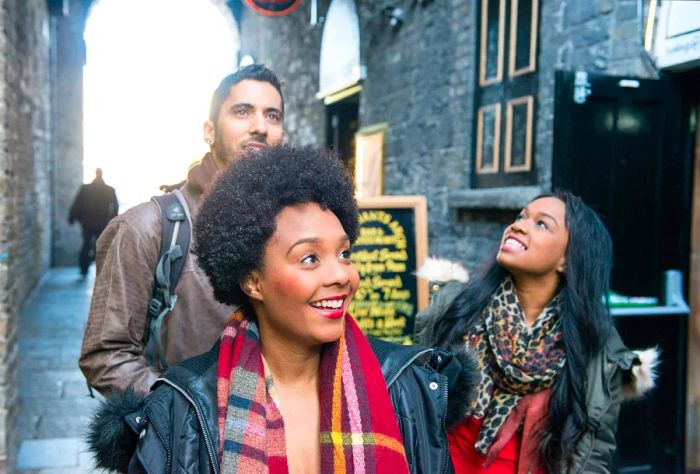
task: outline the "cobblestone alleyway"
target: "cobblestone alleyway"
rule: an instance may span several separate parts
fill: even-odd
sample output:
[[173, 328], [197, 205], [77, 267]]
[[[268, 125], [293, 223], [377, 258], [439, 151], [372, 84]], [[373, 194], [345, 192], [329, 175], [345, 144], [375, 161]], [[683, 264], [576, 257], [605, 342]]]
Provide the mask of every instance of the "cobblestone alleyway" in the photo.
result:
[[16, 467], [19, 474], [74, 474], [94, 472], [90, 456], [86, 453], [82, 442], [87, 422], [99, 399], [90, 397], [85, 380], [77, 364], [93, 284], [94, 267], [86, 280], [80, 280], [77, 268], [56, 268], [46, 274], [25, 305], [19, 320], [19, 364], [18, 381], [20, 406], [16, 427], [16, 434], [20, 444]]

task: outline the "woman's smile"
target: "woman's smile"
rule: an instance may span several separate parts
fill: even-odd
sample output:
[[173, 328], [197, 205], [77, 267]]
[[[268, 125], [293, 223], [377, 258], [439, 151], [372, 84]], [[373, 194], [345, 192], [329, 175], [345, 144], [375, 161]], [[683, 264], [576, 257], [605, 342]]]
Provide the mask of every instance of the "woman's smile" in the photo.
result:
[[320, 313], [322, 317], [333, 319], [342, 318], [346, 310], [344, 304], [347, 298], [347, 294], [341, 294], [343, 295], [333, 296], [310, 303], [310, 305]]
[[509, 234], [505, 239], [501, 248], [502, 251], [521, 251], [528, 250], [524, 243], [520, 240]]

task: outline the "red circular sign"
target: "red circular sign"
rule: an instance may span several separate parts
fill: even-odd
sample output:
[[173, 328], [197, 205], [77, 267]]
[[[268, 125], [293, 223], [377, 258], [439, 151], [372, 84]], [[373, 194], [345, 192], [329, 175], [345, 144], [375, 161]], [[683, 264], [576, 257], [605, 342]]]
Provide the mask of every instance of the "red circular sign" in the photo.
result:
[[290, 13], [298, 7], [302, 0], [245, 0], [245, 3], [256, 11], [267, 16], [282, 16]]

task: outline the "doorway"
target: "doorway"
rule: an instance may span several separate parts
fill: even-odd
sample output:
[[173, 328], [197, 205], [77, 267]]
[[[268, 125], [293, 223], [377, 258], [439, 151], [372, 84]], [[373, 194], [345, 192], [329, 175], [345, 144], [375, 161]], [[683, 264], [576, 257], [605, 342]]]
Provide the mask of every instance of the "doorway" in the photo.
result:
[[[692, 135], [689, 130], [689, 112], [683, 102], [678, 86], [669, 80], [649, 80], [578, 72], [557, 72], [552, 187], [569, 190], [578, 195], [600, 214], [612, 237], [614, 250], [611, 287], [623, 295], [659, 297], [659, 305], [663, 305], [663, 271], [673, 269], [680, 270], [688, 282], [692, 177]], [[684, 464], [687, 315], [642, 314], [615, 318], [615, 325], [629, 348], [661, 347], [661, 360], [656, 389], [645, 399], [624, 404], [621, 410], [618, 433], [618, 455], [620, 472], [651, 473], [682, 473]]]
[[355, 134], [358, 130], [359, 104], [359, 92], [339, 100], [331, 103], [326, 106], [326, 145], [331, 149], [338, 153], [349, 170], [353, 171], [355, 167], [354, 159], [355, 155]]
[[[612, 236], [614, 247], [613, 289], [621, 294], [639, 296], [658, 296], [662, 290], [662, 271], [676, 268], [688, 276], [692, 157], [687, 119], [677, 89], [669, 81], [622, 78], [589, 73], [576, 84], [575, 72], [558, 72], [554, 133], [553, 186], [569, 190], [578, 195], [601, 215]], [[576, 103], [574, 94], [578, 94], [583, 103]]]

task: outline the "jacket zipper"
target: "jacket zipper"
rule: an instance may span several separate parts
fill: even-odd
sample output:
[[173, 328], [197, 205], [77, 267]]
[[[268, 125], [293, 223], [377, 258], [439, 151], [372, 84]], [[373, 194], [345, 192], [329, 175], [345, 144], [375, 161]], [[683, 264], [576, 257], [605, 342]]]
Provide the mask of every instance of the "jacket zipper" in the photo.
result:
[[145, 413], [146, 418], [151, 420], [151, 426], [156, 433], [157, 437], [158, 437], [165, 448], [166, 452], [166, 472], [170, 472], [172, 464], [172, 450], [168, 448], [166, 443], [151, 414], [151, 410], [149, 408]]
[[183, 395], [193, 407], [201, 427], [202, 427], [202, 433], [204, 438], [211, 464], [215, 474], [218, 474], [218, 470], [215, 456], [214, 455], [212, 444], [206, 429], [206, 426], [204, 418], [195, 402], [186, 392], [186, 391], [175, 383], [165, 378], [158, 378], [157, 381], [161, 381], [176, 389], [179, 393]]
[[[425, 354], [433, 352], [433, 349], [426, 349], [416, 354], [407, 361], [398, 369], [393, 377], [386, 383], [387, 391], [392, 384], [396, 381], [406, 368], [410, 366], [416, 359]], [[443, 436], [447, 439], [446, 419], [447, 411], [448, 389], [448, 384], [443, 382], [444, 399], [445, 401], [442, 413], [441, 421]], [[448, 472], [449, 460], [449, 452], [446, 448], [447, 453], [443, 452], [445, 461], [441, 472], [445, 474]], [[437, 376], [440, 376], [439, 372]]]
[[[447, 440], [447, 436], [446, 419], [448, 403], [449, 389], [447, 381], [443, 381], [444, 391], [444, 398], [445, 402], [443, 407], [442, 420], [442, 430], [445, 440]], [[449, 450], [447, 449], [448, 443], [445, 443], [444, 453], [444, 463], [442, 473], [447, 474], [450, 458]]]

